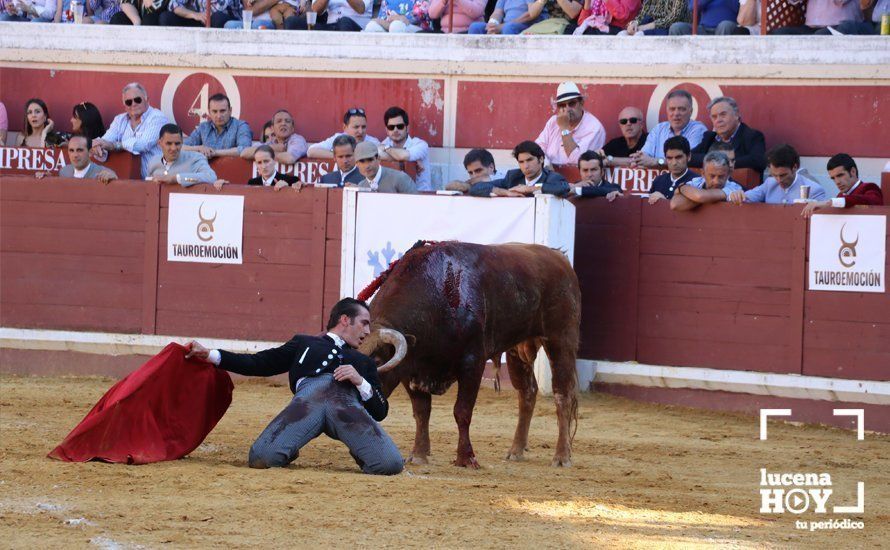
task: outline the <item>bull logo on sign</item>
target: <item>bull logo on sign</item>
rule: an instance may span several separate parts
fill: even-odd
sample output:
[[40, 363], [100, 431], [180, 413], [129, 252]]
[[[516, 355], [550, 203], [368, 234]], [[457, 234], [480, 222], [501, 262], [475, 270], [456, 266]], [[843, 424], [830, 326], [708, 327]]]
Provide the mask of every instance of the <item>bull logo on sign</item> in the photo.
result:
[[214, 225], [217, 215], [215, 212], [212, 218], [205, 218], [202, 213], [203, 201], [199, 207], [198, 217], [199, 215], [199, 221], [196, 232], [199, 239], [204, 242], [209, 241], [213, 239]]
[[839, 262], [846, 268], [850, 268], [854, 266], [856, 262], [856, 247], [858, 243], [858, 233], [855, 240], [851, 242], [846, 241], [844, 238], [844, 229], [846, 225], [845, 223], [841, 229], [840, 234], [841, 246], [838, 253]]

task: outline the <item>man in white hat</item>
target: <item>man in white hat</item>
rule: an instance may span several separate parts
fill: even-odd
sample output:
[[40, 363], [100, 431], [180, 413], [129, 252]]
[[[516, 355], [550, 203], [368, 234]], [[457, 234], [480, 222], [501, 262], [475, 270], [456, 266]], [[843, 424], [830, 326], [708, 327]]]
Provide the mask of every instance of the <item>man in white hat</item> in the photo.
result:
[[572, 82], [564, 82], [558, 86], [556, 100], [556, 114], [551, 117], [535, 141], [544, 149], [547, 158], [553, 165], [576, 164], [582, 153], [589, 150], [600, 150], [605, 142], [606, 135], [604, 127], [596, 117], [584, 110], [584, 98], [576, 84]]

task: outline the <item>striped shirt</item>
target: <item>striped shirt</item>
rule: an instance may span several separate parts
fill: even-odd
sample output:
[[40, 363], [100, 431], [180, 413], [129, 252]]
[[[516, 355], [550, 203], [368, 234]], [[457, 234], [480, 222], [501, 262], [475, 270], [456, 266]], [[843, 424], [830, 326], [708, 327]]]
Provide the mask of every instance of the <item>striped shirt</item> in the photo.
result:
[[141, 172], [143, 177], [147, 177], [149, 165], [162, 154], [158, 142], [161, 127], [169, 122], [165, 114], [157, 109], [149, 106], [141, 118], [140, 122], [134, 129], [131, 125], [127, 112], [117, 115], [104, 135], [102, 139], [116, 144], [119, 143], [121, 147], [135, 155], [141, 156]]

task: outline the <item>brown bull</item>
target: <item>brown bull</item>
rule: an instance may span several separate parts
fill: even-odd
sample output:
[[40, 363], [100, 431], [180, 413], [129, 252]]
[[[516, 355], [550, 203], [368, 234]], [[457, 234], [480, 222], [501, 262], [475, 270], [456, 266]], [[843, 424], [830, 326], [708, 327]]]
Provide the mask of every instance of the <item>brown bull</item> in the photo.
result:
[[508, 352], [507, 363], [511, 381], [518, 391], [519, 421], [507, 459], [520, 460], [527, 449], [529, 427], [536, 401], [537, 387], [532, 364], [541, 343], [550, 360], [559, 431], [553, 466], [571, 465], [571, 445], [577, 417], [577, 379], [575, 363], [579, 339], [580, 293], [576, 274], [563, 254], [540, 245], [512, 244], [488, 246], [455, 242], [444, 242], [414, 247], [386, 273], [371, 306], [372, 331], [360, 350], [386, 363], [379, 369], [382, 386], [388, 396], [401, 381], [411, 398], [416, 425], [416, 437], [410, 461], [425, 464], [430, 453], [429, 424], [432, 394], [442, 395], [454, 381], [459, 385], [453, 413], [459, 429], [456, 465], [478, 467], [469, 437], [469, 427], [487, 359]]

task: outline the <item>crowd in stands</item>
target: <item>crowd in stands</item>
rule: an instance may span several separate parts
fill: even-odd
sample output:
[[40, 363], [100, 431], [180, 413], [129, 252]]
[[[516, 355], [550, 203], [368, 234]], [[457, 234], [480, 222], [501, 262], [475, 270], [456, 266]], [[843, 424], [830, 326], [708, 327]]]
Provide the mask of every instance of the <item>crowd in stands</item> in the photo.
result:
[[[432, 32], [480, 34], [560, 34], [687, 35], [693, 33], [693, 22], [697, 21], [696, 33], [704, 35], [760, 34], [761, 0], [680, 0], [376, 0], [211, 0], [210, 26], [221, 28], [235, 28], [306, 30], [311, 28], [330, 31], [407, 33]], [[880, 34], [881, 16], [890, 12], [890, 0], [772, 0], [784, 8], [769, 10], [770, 14], [794, 12], [797, 16], [770, 21], [769, 34]], [[83, 23], [123, 25], [205, 26], [207, 0], [80, 0], [84, 10]], [[0, 0], [0, 21], [69, 23], [74, 21], [72, 4], [77, 0]]]
[[[617, 114], [622, 134], [607, 142], [603, 124], [585, 108], [585, 97], [574, 82], [564, 82], [557, 87], [555, 110], [536, 139], [520, 142], [511, 152], [519, 167], [502, 174], [497, 171], [493, 155], [485, 149], [472, 149], [463, 160], [469, 178], [448, 183], [444, 189], [480, 197], [518, 197], [544, 193], [564, 197], [603, 197], [610, 202], [625, 196], [619, 186], [606, 180], [606, 167], [659, 168], [667, 170], [655, 178], [647, 200], [652, 204], [667, 200], [672, 210], [683, 211], [713, 202], [787, 204], [806, 198], [805, 216], [823, 207], [846, 207], [860, 204], [883, 205], [881, 188], [861, 181], [855, 160], [842, 152], [831, 157], [825, 167], [841, 193], [833, 199], [800, 165], [800, 156], [792, 145], [783, 144], [766, 151], [764, 134], [742, 122], [740, 107], [732, 97], [716, 97], [706, 106], [712, 126], [709, 131], [702, 123], [692, 120], [693, 98], [686, 90], [676, 89], [666, 96], [667, 119], [647, 133], [642, 110], [628, 105]], [[295, 130], [295, 120], [289, 111], [280, 108], [263, 128], [262, 141], [254, 142], [249, 124], [233, 117], [229, 99], [221, 93], [208, 98], [208, 118], [187, 136], [159, 110], [151, 106], [146, 88], [134, 81], [122, 89], [123, 113], [118, 114], [106, 129], [99, 109], [87, 101], [72, 108], [72, 134], [56, 132], [45, 103], [36, 98], [26, 101], [22, 131], [14, 145], [28, 147], [67, 146], [70, 162], [60, 176], [97, 179], [107, 183], [118, 176], [101, 165], [110, 152], [126, 151], [140, 159], [142, 177], [166, 184], [211, 184], [218, 189], [230, 182], [218, 178], [208, 161], [218, 157], [238, 157], [254, 162], [256, 176], [243, 184], [300, 190], [306, 182], [278, 171], [279, 164], [292, 165], [305, 156], [333, 160], [335, 169], [322, 176], [320, 184], [391, 193], [432, 191], [428, 143], [411, 135], [409, 113], [396, 105], [382, 114], [388, 137], [380, 141], [367, 133], [367, 114], [362, 107], [349, 108], [343, 116], [341, 128], [324, 141], [310, 145]], [[732, 178], [735, 169], [749, 169], [759, 177], [766, 170], [768, 179], [746, 190]], [[416, 177], [380, 164], [414, 162]], [[578, 167], [579, 181], [570, 183], [559, 170], [567, 165]], [[0, 140], [6, 142], [7, 110], [0, 102]]]

